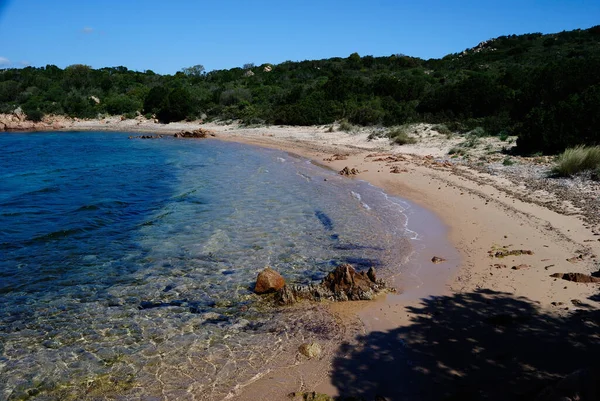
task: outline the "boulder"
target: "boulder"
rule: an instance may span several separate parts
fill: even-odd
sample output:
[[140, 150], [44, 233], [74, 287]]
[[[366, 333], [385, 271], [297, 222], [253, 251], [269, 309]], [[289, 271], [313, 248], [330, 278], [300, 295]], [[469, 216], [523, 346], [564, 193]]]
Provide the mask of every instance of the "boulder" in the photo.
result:
[[254, 292], [258, 294], [262, 294], [271, 292], [275, 292], [281, 290], [285, 285], [285, 281], [283, 277], [277, 272], [269, 267], [267, 267], [258, 274], [255, 286]]

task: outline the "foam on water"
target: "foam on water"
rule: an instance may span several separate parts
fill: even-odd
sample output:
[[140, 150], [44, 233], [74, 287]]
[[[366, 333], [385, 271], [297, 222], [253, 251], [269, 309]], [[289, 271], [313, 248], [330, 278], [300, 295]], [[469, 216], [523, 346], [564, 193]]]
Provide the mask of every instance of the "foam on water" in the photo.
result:
[[277, 312], [265, 306], [251, 290], [256, 274], [268, 265], [281, 272], [288, 282], [309, 283], [322, 279], [336, 264], [347, 262], [362, 270], [374, 265], [383, 277], [398, 274], [411, 251], [407, 240], [418, 236], [406, 228], [409, 206], [364, 182], [348, 179], [287, 153], [212, 140], [128, 140], [125, 134], [87, 133], [2, 134], [0, 144], [4, 152], [0, 164], [0, 399], [80, 399], [102, 395], [125, 400], [163, 396], [173, 399], [215, 399], [226, 396], [233, 388], [275, 364], [283, 349], [297, 339], [317, 336], [323, 342], [336, 340], [336, 323], [313, 307], [296, 313]]

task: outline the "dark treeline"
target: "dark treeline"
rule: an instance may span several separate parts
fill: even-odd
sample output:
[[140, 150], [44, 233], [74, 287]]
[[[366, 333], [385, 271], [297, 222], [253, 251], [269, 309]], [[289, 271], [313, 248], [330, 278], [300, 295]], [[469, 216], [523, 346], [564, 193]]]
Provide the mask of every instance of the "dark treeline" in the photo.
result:
[[592, 28], [546, 35], [534, 34], [504, 36], [480, 43], [477, 47], [439, 59], [424, 60], [399, 54], [386, 57], [361, 56], [355, 53], [348, 57], [257, 66], [249, 63], [242, 68], [205, 72], [201, 65], [186, 68], [174, 75], [159, 75], [151, 71], [137, 72], [121, 67], [95, 69], [82, 65], [73, 65], [63, 69], [50, 65], [44, 67], [0, 70], [0, 112], [10, 112], [20, 106], [31, 120], [39, 120], [46, 114], [61, 114], [83, 118], [93, 118], [101, 114], [135, 116], [138, 112], [149, 117], [154, 115], [162, 122], [201, 118], [208, 119], [238, 119], [247, 124], [280, 124], [299, 125], [328, 124], [344, 119], [358, 125], [396, 125], [415, 122], [445, 123], [454, 131], [468, 132], [479, 126], [489, 135], [518, 135], [518, 149], [524, 153], [554, 153], [576, 144], [600, 144], [600, 25]]

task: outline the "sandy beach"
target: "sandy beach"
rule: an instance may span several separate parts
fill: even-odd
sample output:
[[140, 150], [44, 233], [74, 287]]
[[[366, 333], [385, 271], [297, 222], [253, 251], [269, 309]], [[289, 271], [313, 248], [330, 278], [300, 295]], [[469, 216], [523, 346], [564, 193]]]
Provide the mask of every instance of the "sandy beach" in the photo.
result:
[[[172, 133], [201, 127], [213, 131], [219, 140], [234, 141], [288, 151], [334, 170], [355, 169], [359, 172], [347, 178], [364, 180], [414, 204], [416, 213], [408, 218], [416, 231], [423, 230], [424, 239], [414, 241], [417, 250], [407, 271], [394, 277], [390, 284], [400, 290], [372, 302], [338, 303], [329, 308], [347, 330], [338, 348], [324, 353], [320, 359], [297, 358], [297, 363], [262, 376], [240, 386], [226, 398], [237, 400], [269, 400], [288, 399], [288, 393], [314, 391], [332, 396], [356, 396], [366, 400], [427, 399], [505, 399], [535, 395], [548, 385], [580, 368], [585, 368], [598, 344], [598, 331], [594, 318], [600, 304], [597, 283], [579, 283], [550, 276], [556, 273], [580, 273], [589, 275], [599, 270], [600, 240], [600, 183], [587, 180], [545, 179], [551, 159], [511, 157], [511, 164], [497, 151], [512, 144], [486, 137], [470, 151], [469, 162], [447, 154], [464, 140], [459, 136], [448, 137], [423, 124], [415, 126], [411, 134], [418, 143], [404, 146], [390, 145], [386, 138], [368, 139], [373, 130], [363, 129], [353, 132], [329, 131], [328, 127], [242, 127], [234, 125], [183, 123], [163, 125], [144, 120], [113, 119], [62, 122], [62, 130], [106, 130], [155, 133]], [[446, 259], [440, 263], [432, 263], [432, 257]]]

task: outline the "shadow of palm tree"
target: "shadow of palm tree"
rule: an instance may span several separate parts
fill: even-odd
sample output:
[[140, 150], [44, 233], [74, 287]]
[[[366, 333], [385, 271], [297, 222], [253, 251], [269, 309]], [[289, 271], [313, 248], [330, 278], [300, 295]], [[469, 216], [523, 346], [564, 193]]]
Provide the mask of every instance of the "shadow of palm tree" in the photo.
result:
[[406, 308], [413, 314], [411, 325], [386, 332], [376, 332], [360, 337], [355, 345], [343, 344], [334, 361], [333, 382], [342, 397], [355, 397], [367, 400], [379, 399], [394, 400], [508, 400], [533, 399], [543, 388], [577, 369], [597, 363], [600, 348], [599, 311], [580, 311], [563, 316], [546, 313], [527, 298], [516, 298], [510, 294], [488, 290], [481, 290], [476, 292], [424, 299], [419, 306]]

